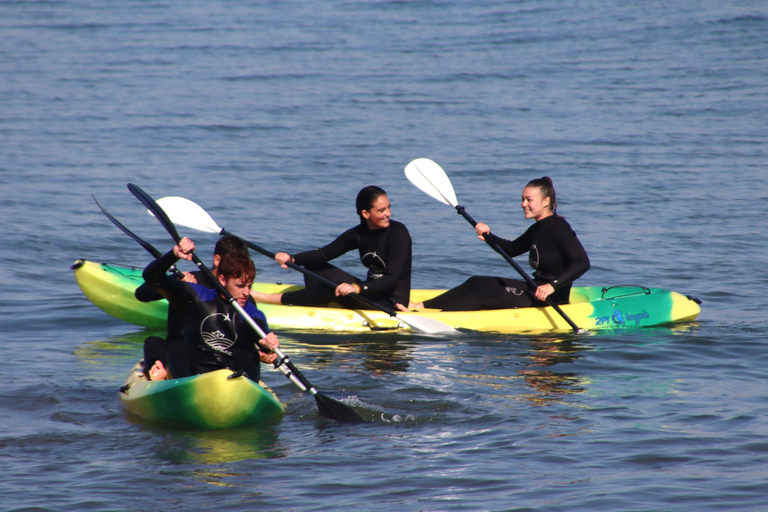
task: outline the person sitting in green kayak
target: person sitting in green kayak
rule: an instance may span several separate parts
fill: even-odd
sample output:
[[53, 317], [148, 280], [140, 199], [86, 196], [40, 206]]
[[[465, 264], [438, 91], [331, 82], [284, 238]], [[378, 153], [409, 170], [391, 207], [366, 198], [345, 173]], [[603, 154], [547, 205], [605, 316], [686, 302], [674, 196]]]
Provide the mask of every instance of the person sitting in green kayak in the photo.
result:
[[[168, 374], [184, 374], [189, 372], [187, 355], [188, 349], [182, 333], [182, 319], [174, 307], [168, 307], [166, 338], [151, 335], [144, 340], [144, 363], [145, 375], [152, 380], [157, 380]], [[220, 236], [215, 244], [211, 272], [217, 278], [218, 268], [222, 257], [233, 252], [239, 252], [249, 255], [248, 248], [243, 239], [230, 235]], [[139, 301], [146, 302], [158, 301], [164, 298], [153, 285], [145, 282], [136, 289], [135, 296]], [[215, 284], [209, 280], [208, 276], [204, 271], [183, 272], [183, 282], [197, 283], [208, 288], [214, 288]], [[173, 353], [174, 357], [169, 358], [174, 367], [168, 366], [168, 353]]]
[[[288, 261], [301, 265], [327, 279], [340, 284], [334, 289], [309, 276], [305, 276], [306, 288], [279, 294], [251, 293], [257, 302], [273, 304], [308, 306], [324, 306], [334, 302], [351, 309], [374, 309], [348, 295], [352, 293], [360, 294], [390, 309], [394, 309], [400, 304], [408, 304], [410, 295], [412, 255], [412, 240], [405, 225], [391, 219], [391, 204], [385, 191], [377, 186], [367, 186], [360, 190], [356, 199], [356, 209], [361, 221], [358, 225], [347, 230], [326, 246], [292, 255], [282, 252], [275, 254], [275, 260], [285, 268]], [[368, 269], [367, 279], [363, 281], [328, 263], [329, 261], [357, 248], [362, 264]]]
[[573, 282], [590, 268], [589, 258], [579, 239], [565, 218], [557, 214], [556, 195], [552, 180], [546, 176], [529, 182], [523, 190], [521, 204], [526, 219], [532, 219], [536, 221], [524, 234], [512, 241], [496, 237], [485, 223], [477, 223], [476, 230], [479, 238], [493, 237], [500, 248], [513, 258], [529, 251], [529, 264], [534, 269], [533, 280], [538, 286], [532, 290], [527, 283], [520, 280], [488, 276], [473, 276], [460, 285], [422, 303], [409, 303], [410, 309], [431, 308], [446, 311], [472, 311], [546, 306], [546, 298], [558, 304], [567, 304]]
[[[226, 368], [244, 373], [250, 379], [258, 383], [260, 376], [260, 362], [273, 363], [277, 356], [272, 351], [279, 346], [279, 339], [270, 331], [265, 315], [249, 302], [250, 291], [256, 272], [253, 262], [247, 253], [233, 252], [221, 257], [218, 267], [218, 281], [237, 301], [246, 312], [268, 335], [262, 340], [231, 304], [216, 290], [198, 284], [181, 281], [167, 274], [170, 267], [180, 259], [191, 260], [195, 245], [191, 240], [185, 237], [170, 251], [147, 266], [143, 274], [144, 279], [166, 298], [182, 319], [181, 331], [187, 349], [186, 353], [168, 352], [169, 366], [179, 373], [171, 373], [174, 379]], [[153, 379], [167, 377], [160, 366], [150, 371]], [[175, 364], [169, 359], [179, 356], [188, 360], [182, 364]], [[271, 352], [267, 353], [257, 350], [256, 341]]]

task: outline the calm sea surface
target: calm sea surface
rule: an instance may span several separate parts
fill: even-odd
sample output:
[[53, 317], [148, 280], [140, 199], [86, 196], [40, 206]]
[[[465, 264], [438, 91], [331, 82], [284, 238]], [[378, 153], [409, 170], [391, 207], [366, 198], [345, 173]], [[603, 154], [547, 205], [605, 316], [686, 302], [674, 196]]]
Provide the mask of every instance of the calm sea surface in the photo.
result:
[[[642, 1], [513, 1], [128, 1], [0, 1], [0, 302], [4, 381], [0, 394], [0, 509], [49, 511], [196, 510], [333, 510], [760, 511], [768, 509], [768, 358], [765, 311], [768, 306], [768, 5], [760, 0]], [[418, 156], [432, 158], [446, 170], [466, 211], [509, 239], [527, 228], [517, 200], [526, 181], [547, 174], [557, 187], [560, 208], [589, 252], [593, 267], [578, 283], [586, 285], [635, 284], [673, 289], [704, 300], [698, 321], [680, 326], [584, 336], [466, 333], [454, 339], [400, 334], [338, 335], [278, 332], [285, 351], [318, 389], [357, 396], [379, 419], [368, 425], [341, 425], [318, 416], [314, 400], [273, 370], [262, 376], [286, 404], [287, 414], [276, 424], [212, 432], [179, 431], [140, 422], [123, 414], [116, 391], [139, 356], [147, 330], [115, 320], [93, 306], [78, 289], [69, 266], [78, 258], [144, 266], [150, 256], [103, 217], [91, 195], [140, 236], [165, 251], [172, 240], [125, 187], [134, 182], [156, 198], [178, 194], [201, 204], [221, 225], [272, 250], [296, 251], [322, 245], [356, 222], [353, 197], [364, 185], [377, 184], [388, 190], [395, 218], [407, 224], [414, 239], [414, 287], [450, 287], [474, 274], [514, 276], [514, 270], [474, 236], [472, 228], [452, 210], [412, 187], [402, 169]], [[302, 277], [254, 254], [260, 279], [300, 283]], [[209, 260], [213, 236], [185, 232], [197, 241], [202, 259]], [[339, 263], [359, 274], [359, 264], [349, 255]]]

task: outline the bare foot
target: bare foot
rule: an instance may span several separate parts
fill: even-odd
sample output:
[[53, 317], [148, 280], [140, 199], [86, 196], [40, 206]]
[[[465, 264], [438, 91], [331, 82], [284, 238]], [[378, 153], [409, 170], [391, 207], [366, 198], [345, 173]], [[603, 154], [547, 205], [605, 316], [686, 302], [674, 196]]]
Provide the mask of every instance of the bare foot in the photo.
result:
[[168, 373], [164, 366], [162, 362], [158, 360], [154, 364], [149, 371], [149, 376], [152, 381], [162, 380], [166, 380], [168, 377]]

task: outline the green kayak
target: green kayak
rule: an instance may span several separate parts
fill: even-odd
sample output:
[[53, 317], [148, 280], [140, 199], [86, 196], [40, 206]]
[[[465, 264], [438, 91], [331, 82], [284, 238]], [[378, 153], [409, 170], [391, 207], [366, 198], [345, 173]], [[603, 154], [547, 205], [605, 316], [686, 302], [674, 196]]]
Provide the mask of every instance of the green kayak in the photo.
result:
[[119, 395], [122, 406], [129, 412], [146, 419], [193, 429], [219, 429], [247, 425], [267, 421], [283, 415], [284, 408], [272, 391], [243, 376], [231, 378], [234, 374], [231, 370], [224, 369], [185, 378], [153, 381], [146, 380], [140, 362], [131, 370], [125, 383], [120, 389]]
[[[580, 327], [591, 331], [664, 325], [694, 320], [701, 312], [698, 299], [669, 290], [636, 286], [618, 286], [614, 287], [572, 287], [570, 303], [559, 307]], [[141, 303], [134, 296], [134, 291], [143, 282], [142, 269], [78, 260], [72, 267], [79, 286], [88, 299], [102, 310], [121, 320], [150, 328], [166, 328], [167, 302]], [[383, 312], [326, 307], [311, 307], [258, 304], [259, 309], [265, 313], [272, 328], [288, 330], [318, 330], [336, 332], [369, 332], [373, 330], [409, 329], [406, 325]], [[425, 309], [416, 310], [408, 314], [435, 319], [457, 329], [510, 333], [564, 331], [572, 330], [569, 324], [551, 307], [531, 307], [518, 309], [453, 312]], [[301, 288], [297, 285], [254, 283], [253, 290], [265, 293], [277, 293]], [[414, 290], [410, 293], [413, 300], [421, 302], [442, 292], [443, 290]]]

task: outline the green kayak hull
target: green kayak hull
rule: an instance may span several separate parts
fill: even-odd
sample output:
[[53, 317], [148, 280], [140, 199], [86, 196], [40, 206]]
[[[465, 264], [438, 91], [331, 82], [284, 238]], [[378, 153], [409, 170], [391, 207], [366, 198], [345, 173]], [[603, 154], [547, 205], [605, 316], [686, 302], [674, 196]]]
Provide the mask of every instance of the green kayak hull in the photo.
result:
[[146, 419], [191, 429], [221, 429], [253, 424], [275, 419], [283, 414], [284, 408], [272, 391], [243, 376], [232, 378], [233, 372], [225, 369], [179, 379], [152, 381], [146, 379], [139, 363], [131, 370], [125, 383], [120, 389], [119, 396], [122, 407], [131, 413]]
[[[701, 310], [697, 299], [670, 290], [637, 286], [618, 286], [614, 287], [573, 287], [569, 303], [560, 307], [579, 328], [591, 330], [606, 330], [664, 325], [695, 320]], [[165, 329], [168, 305], [166, 301], [143, 303], [134, 298], [134, 291], [142, 282], [142, 269], [78, 260], [72, 267], [79, 286], [88, 299], [99, 308], [111, 315], [127, 322], [155, 329]], [[397, 319], [379, 311], [357, 310], [329, 307], [309, 307], [259, 304], [273, 329], [288, 330], [317, 330], [333, 332], [369, 332], [373, 330], [410, 329]], [[571, 326], [551, 307], [452, 312], [422, 309], [407, 314], [436, 319], [457, 329], [509, 333], [569, 331]], [[302, 288], [301, 286], [276, 283], [254, 283], [253, 290], [264, 293], [278, 293]], [[445, 290], [411, 290], [412, 300], [421, 302]]]

